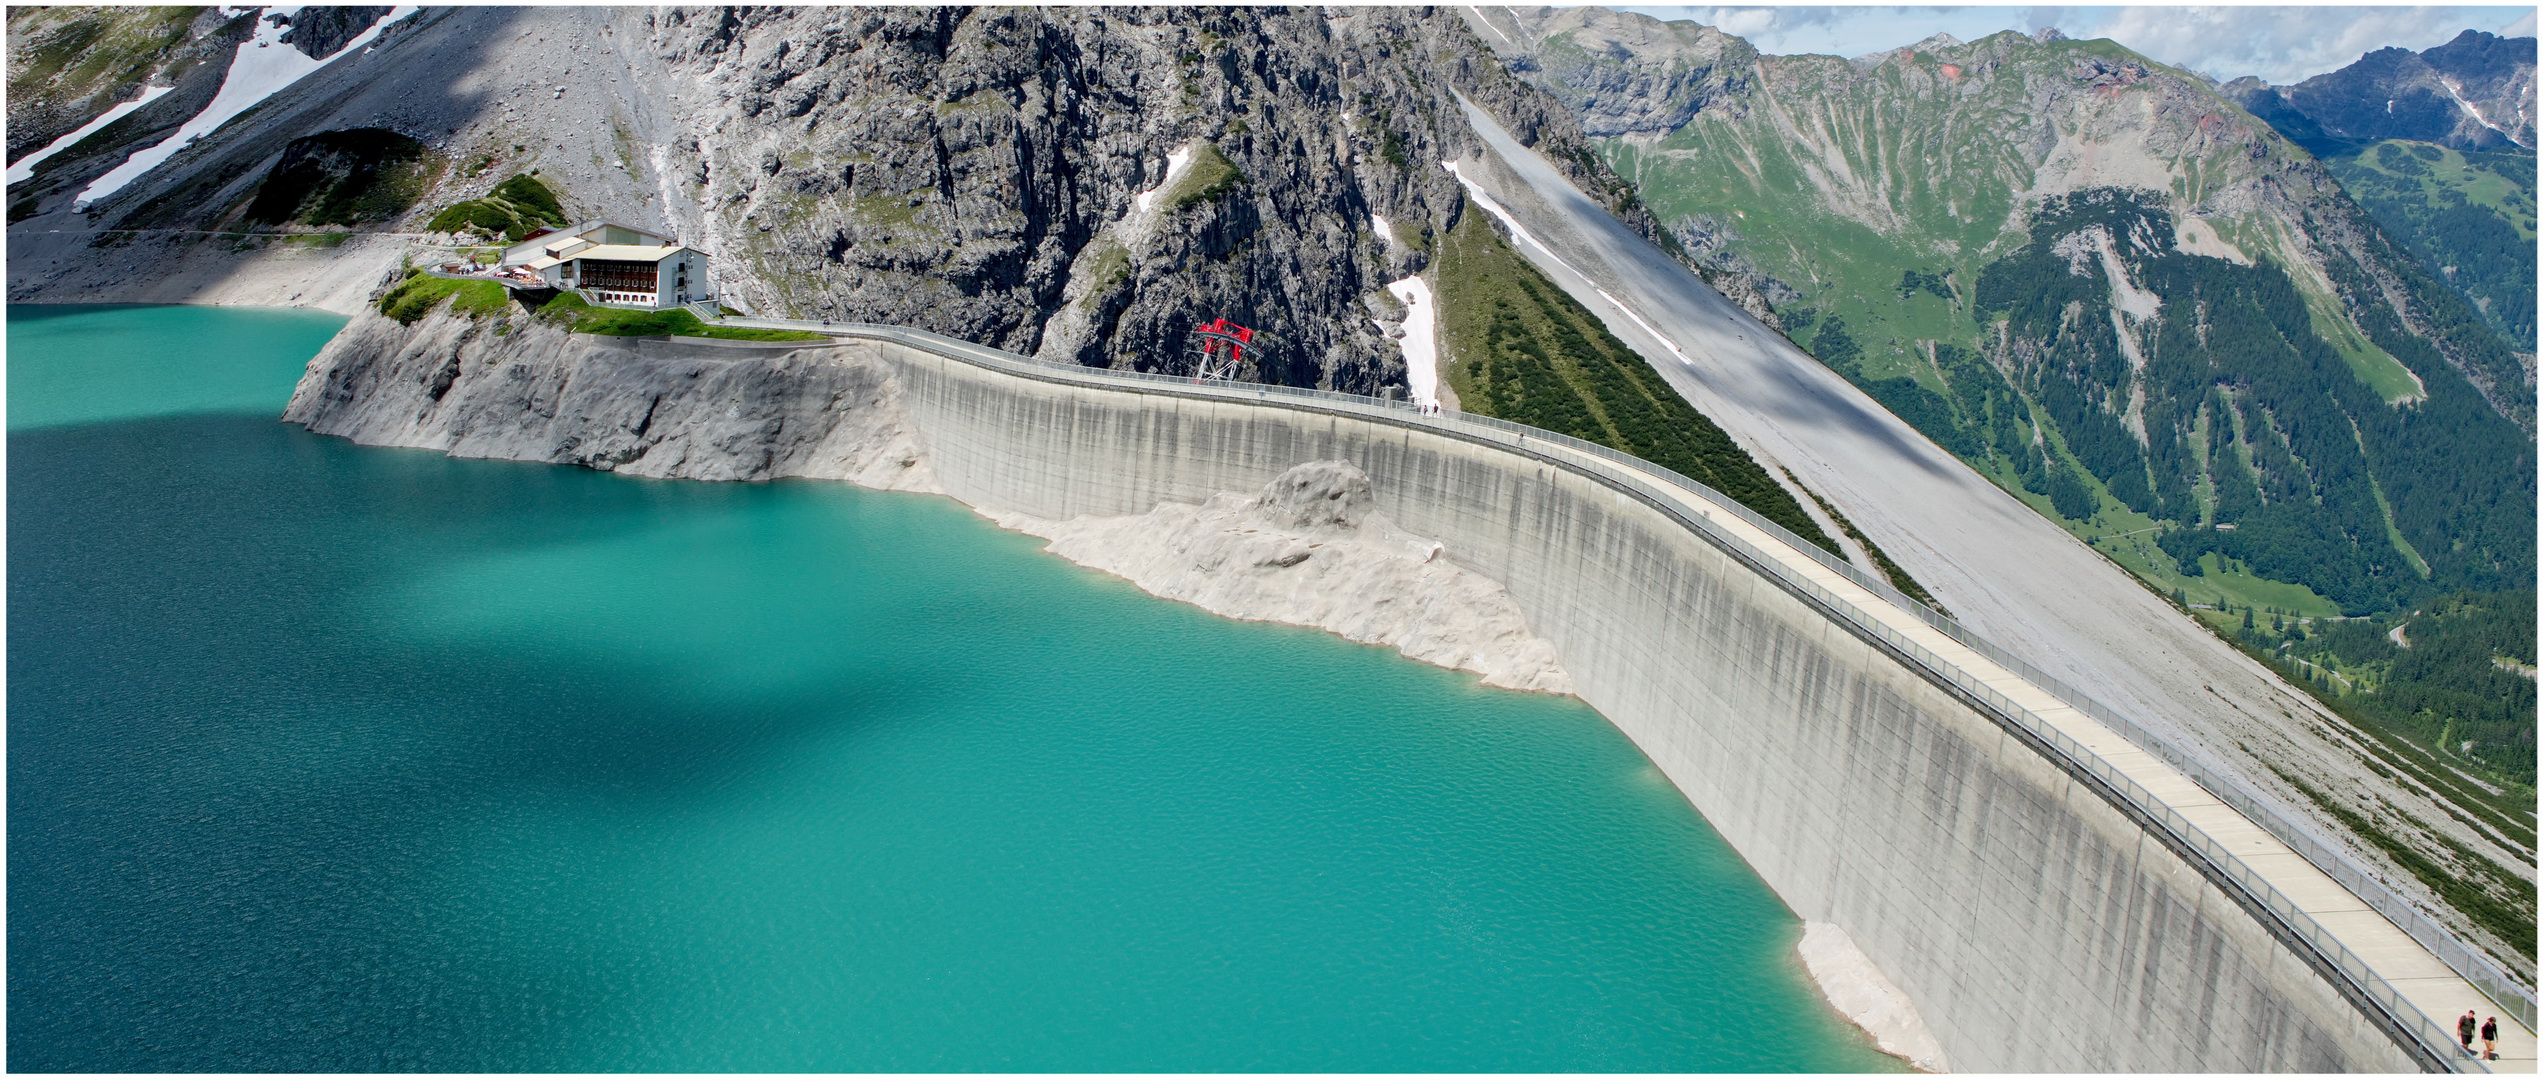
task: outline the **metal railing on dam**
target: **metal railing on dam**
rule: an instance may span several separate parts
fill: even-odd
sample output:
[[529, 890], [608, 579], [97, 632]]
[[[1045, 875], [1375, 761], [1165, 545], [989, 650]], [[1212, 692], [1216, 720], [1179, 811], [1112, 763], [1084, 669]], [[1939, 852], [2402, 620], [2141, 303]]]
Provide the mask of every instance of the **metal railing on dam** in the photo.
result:
[[[1483, 443], [1565, 467], [1635, 496], [1979, 709], [2113, 803], [2222, 888], [2365, 1013], [2408, 1041], [2424, 1065], [2467, 1071], [2489, 1070], [2379, 971], [2240, 856], [2097, 752], [1958, 662], [1935, 653], [1889, 620], [1811, 579], [1792, 563], [1794, 553], [1891, 605], [2168, 765], [2266, 832], [2390, 921], [2531, 1030], [2535, 1013], [2533, 990], [2419, 912], [2340, 851], [2202, 760], [1893, 588], [1696, 481], [1623, 453], [1558, 434], [1473, 414], [1421, 414], [1405, 404], [1325, 391], [1255, 384], [1201, 384], [1188, 379], [1041, 361], [923, 331], [899, 327], [735, 318], [728, 325], [798, 330], [886, 341], [1032, 380], [1345, 414]], [[1771, 551], [1713, 518], [1726, 513], [1787, 550]]]

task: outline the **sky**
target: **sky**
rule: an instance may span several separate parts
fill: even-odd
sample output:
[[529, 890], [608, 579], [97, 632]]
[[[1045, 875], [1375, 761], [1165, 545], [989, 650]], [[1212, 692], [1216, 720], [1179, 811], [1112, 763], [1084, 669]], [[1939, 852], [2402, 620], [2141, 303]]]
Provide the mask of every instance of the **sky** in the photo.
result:
[[1852, 57], [1907, 45], [1941, 31], [1969, 41], [2007, 28], [2027, 32], [2052, 25], [2075, 38], [2110, 38], [2158, 61], [2225, 79], [2254, 74], [2273, 84], [2289, 84], [2348, 65], [2368, 51], [2390, 45], [2417, 51], [2442, 44], [2468, 28], [2511, 36], [2536, 34], [2535, 6], [2090, 6], [1908, 6], [1874, 7], [1803, 6], [1746, 7], [1618, 6], [1664, 19], [1691, 19], [1739, 35], [1769, 54], [1826, 53]]

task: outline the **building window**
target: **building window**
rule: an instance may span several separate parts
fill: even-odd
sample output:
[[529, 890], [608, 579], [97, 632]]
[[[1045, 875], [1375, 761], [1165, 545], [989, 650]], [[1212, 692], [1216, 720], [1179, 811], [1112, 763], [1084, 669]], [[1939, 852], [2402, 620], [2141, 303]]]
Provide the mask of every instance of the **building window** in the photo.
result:
[[586, 287], [610, 290], [637, 291], [652, 291], [658, 287], [658, 266], [654, 263], [620, 260], [578, 259], [581, 270], [581, 279]]

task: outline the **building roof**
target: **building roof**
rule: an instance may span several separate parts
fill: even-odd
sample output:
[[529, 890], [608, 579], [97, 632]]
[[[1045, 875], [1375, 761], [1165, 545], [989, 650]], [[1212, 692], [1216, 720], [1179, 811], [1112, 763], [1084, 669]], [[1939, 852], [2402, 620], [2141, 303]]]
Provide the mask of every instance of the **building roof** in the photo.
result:
[[680, 245], [655, 246], [617, 245], [596, 245], [571, 252], [565, 259], [596, 259], [653, 262], [658, 262], [688, 248]]
[[673, 249], [677, 248], [676, 238], [651, 230], [636, 228], [603, 218], [594, 218], [562, 230], [539, 230], [507, 246], [502, 257], [506, 265], [523, 264], [541, 255], [570, 257], [570, 249], [578, 245], [595, 244], [607, 238], [610, 230], [633, 235], [640, 240], [653, 240]]
[[666, 234], [647, 229], [638, 228], [607, 219], [596, 218], [582, 222], [563, 231], [575, 236], [590, 239], [594, 233], [601, 232], [606, 229], [613, 229], [646, 237], [667, 241], [673, 239]]

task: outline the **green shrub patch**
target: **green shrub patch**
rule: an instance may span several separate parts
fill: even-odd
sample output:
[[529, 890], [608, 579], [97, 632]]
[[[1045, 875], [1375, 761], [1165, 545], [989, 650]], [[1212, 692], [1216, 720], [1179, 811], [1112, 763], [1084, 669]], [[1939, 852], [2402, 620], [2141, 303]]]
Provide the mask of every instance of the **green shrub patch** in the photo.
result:
[[323, 132], [294, 140], [262, 182], [246, 214], [250, 220], [267, 224], [356, 225], [389, 221], [411, 208], [421, 197], [439, 164], [422, 143], [395, 132], [371, 127]]
[[557, 196], [543, 183], [530, 175], [518, 174], [497, 185], [486, 197], [454, 204], [436, 215], [427, 226], [428, 231], [453, 233], [473, 231], [515, 243], [540, 227], [561, 227], [569, 224]]

